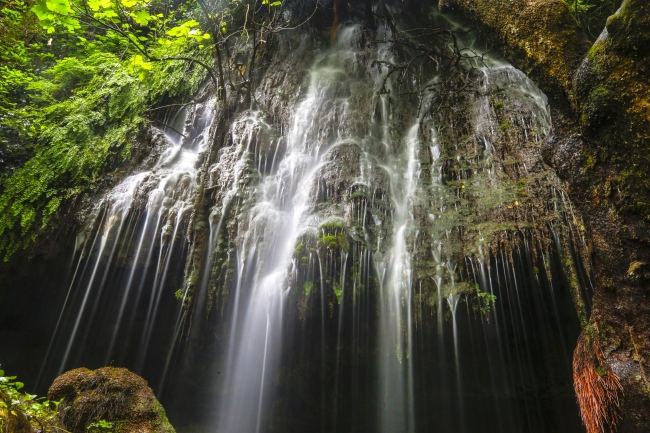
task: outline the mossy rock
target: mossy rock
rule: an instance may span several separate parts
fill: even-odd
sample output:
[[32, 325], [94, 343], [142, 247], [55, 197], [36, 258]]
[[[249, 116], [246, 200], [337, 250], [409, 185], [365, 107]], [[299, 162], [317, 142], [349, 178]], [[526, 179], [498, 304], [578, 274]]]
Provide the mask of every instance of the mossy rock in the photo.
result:
[[510, 62], [533, 78], [548, 94], [571, 95], [571, 87], [572, 77], [590, 47], [590, 43], [563, 0], [440, 0], [441, 11], [457, 10], [480, 26], [486, 35], [499, 41], [502, 48], [502, 53]]
[[[62, 400], [59, 409], [59, 420], [62, 428], [72, 433], [85, 433], [101, 422], [109, 431], [123, 433], [176, 433], [169, 422], [163, 408], [144, 379], [124, 368], [105, 367], [93, 371], [86, 368], [72, 370], [55, 379], [48, 392], [48, 399], [53, 400]], [[108, 431], [104, 428], [100, 431]]]

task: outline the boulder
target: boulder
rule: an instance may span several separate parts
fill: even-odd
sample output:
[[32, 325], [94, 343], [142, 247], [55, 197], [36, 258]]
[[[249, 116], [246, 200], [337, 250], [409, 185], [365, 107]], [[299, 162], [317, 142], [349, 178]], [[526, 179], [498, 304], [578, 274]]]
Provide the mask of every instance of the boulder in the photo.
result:
[[58, 377], [53, 383], [48, 392], [48, 398], [55, 401], [62, 400], [59, 409], [59, 418], [60, 426], [71, 433], [85, 433], [89, 431], [116, 431], [120, 433], [176, 433], [169, 422], [163, 408], [144, 379], [124, 368], [105, 367], [93, 371], [86, 368], [74, 369]]

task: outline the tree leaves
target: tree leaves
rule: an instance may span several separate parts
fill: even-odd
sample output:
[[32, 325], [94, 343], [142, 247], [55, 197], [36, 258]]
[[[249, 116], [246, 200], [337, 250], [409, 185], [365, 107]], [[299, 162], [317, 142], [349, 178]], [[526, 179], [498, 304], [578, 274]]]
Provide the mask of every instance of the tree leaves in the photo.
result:
[[111, 1], [109, 0], [88, 0], [87, 4], [92, 11], [98, 11], [102, 9], [109, 9], [111, 6]]
[[134, 12], [130, 13], [130, 15], [134, 20], [136, 23], [144, 27], [148, 25], [152, 18], [150, 14], [145, 10], [141, 10]]
[[139, 80], [144, 80], [148, 74], [148, 73], [152, 68], [152, 63], [147, 61], [140, 55], [134, 55], [130, 60], [128, 65], [130, 72], [138, 74]]
[[[197, 21], [193, 20], [188, 20], [180, 25], [172, 28], [167, 31], [167, 35], [170, 36], [179, 38], [184, 37], [188, 37], [191, 31], [196, 28], [200, 25]], [[195, 32], [196, 34], [196, 29]]]
[[62, 59], [29, 87], [37, 104], [26, 107], [20, 114], [23, 122], [33, 122], [34, 133], [38, 139], [38, 146], [33, 157], [4, 182], [0, 202], [0, 252], [6, 259], [17, 250], [31, 244], [39, 233], [58, 215], [66, 200], [83, 192], [92, 191], [107, 170], [118, 162], [129, 158], [133, 140], [144, 126], [143, 112], [161, 98], [173, 96], [178, 93], [194, 93], [205, 74], [204, 69], [188, 68], [184, 62], [152, 63], [142, 55], [134, 55], [122, 62], [117, 55], [98, 50], [87, 57]]
[[57, 423], [58, 408], [61, 402], [49, 401], [30, 394], [19, 391], [24, 388], [24, 383], [16, 381], [16, 376], [4, 376], [4, 371], [0, 369], [0, 431], [8, 431], [11, 416], [16, 416], [16, 412], [22, 412], [26, 419], [30, 419], [30, 424], [41, 431], [56, 431], [53, 427]]
[[68, 15], [71, 11], [70, 5], [68, 0], [46, 0], [45, 3], [47, 9], [53, 12], [63, 15]]
[[73, 32], [81, 28], [79, 21], [76, 17], [71, 16], [72, 9], [68, 0], [41, 0], [30, 9], [38, 18], [43, 28], [50, 34], [55, 32], [57, 26], [63, 27], [69, 32]]

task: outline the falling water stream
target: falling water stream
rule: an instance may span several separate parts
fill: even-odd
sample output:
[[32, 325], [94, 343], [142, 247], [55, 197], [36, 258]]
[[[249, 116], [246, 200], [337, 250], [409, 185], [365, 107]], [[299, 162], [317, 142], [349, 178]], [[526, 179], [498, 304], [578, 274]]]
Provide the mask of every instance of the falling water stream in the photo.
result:
[[[429, 92], [420, 101], [390, 78], [381, 89], [389, 62], [398, 62], [396, 50], [388, 43], [370, 43], [369, 30], [351, 20], [339, 25], [336, 42], [329, 47], [312, 34], [285, 57], [311, 59], [297, 89], [280, 86], [273, 91], [287, 95], [283, 120], [271, 117], [261, 89], [254, 107], [233, 115], [217, 158], [200, 174], [216, 130], [213, 124], [219, 105], [211, 99], [180, 110], [169, 121], [171, 129], [155, 132], [148, 158], [96, 203], [87, 225], [76, 241], [71, 275], [41, 373], [41, 381], [76, 366], [124, 365], [145, 376], [175, 419], [184, 425], [196, 422], [217, 433], [255, 433], [291, 431], [411, 433], [421, 431], [465, 432], [566, 431], [579, 423], [570, 406], [570, 334], [580, 328], [572, 299], [572, 281], [579, 281], [581, 293], [589, 293], [589, 265], [580, 258], [586, 248], [568, 197], [554, 186], [554, 176], [539, 158], [539, 144], [552, 128], [545, 95], [521, 72], [497, 58], [487, 58], [465, 77], [471, 90], [457, 106], [439, 109], [442, 90]], [[196, 289], [187, 285], [189, 262], [198, 241], [190, 236], [192, 224], [204, 224], [207, 234]], [[526, 214], [521, 192], [534, 182], [543, 215]], [[209, 203], [206, 221], [196, 221], [199, 191]], [[423, 84], [438, 89], [444, 79], [433, 71]], [[391, 37], [392, 30], [379, 23], [373, 37]], [[474, 35], [466, 32], [460, 43], [475, 48]], [[454, 28], [459, 25], [434, 15], [434, 23]], [[259, 88], [274, 79], [272, 66]]]

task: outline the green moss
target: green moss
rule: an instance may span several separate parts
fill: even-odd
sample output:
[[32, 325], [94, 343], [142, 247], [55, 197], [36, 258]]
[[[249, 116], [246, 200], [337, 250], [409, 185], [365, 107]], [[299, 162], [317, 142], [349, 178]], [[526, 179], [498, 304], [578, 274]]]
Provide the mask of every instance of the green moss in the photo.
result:
[[595, 166], [596, 164], [596, 159], [594, 155], [588, 154], [585, 157], [585, 169], [589, 170]]
[[587, 54], [587, 59], [593, 62], [597, 62], [603, 51], [603, 44], [599, 42], [597, 42], [591, 47]]
[[299, 241], [294, 248], [293, 257], [296, 258], [303, 256], [306, 252], [306, 249], [305, 244]]
[[343, 292], [342, 288], [341, 288], [336, 284], [334, 284], [333, 287], [333, 291], [334, 293], [338, 304], [340, 305]]
[[319, 245], [324, 246], [331, 249], [340, 249], [346, 251], [350, 248], [345, 234], [340, 234], [338, 235], [328, 235], [324, 236], [319, 239]]
[[311, 252], [313, 252], [318, 242], [318, 238], [314, 233], [308, 232], [300, 236], [295, 245], [293, 253], [293, 257], [297, 262], [300, 266], [305, 267], [309, 264], [309, 256]]
[[591, 98], [595, 100], [608, 98], [610, 93], [608, 89], [602, 86], [599, 86], [591, 92]]
[[313, 281], [305, 281], [303, 284], [303, 289], [306, 296], [309, 297], [310, 294], [313, 288]]
[[332, 219], [322, 223], [319, 227], [319, 232], [325, 231], [326, 232], [336, 231], [341, 230], [345, 230], [347, 226], [346, 226], [345, 222], [341, 219]]
[[320, 224], [318, 231], [320, 236], [318, 240], [318, 245], [321, 247], [325, 247], [331, 249], [339, 249], [345, 251], [349, 251], [349, 245], [346, 230], [347, 227], [344, 221], [340, 219], [332, 219]]

